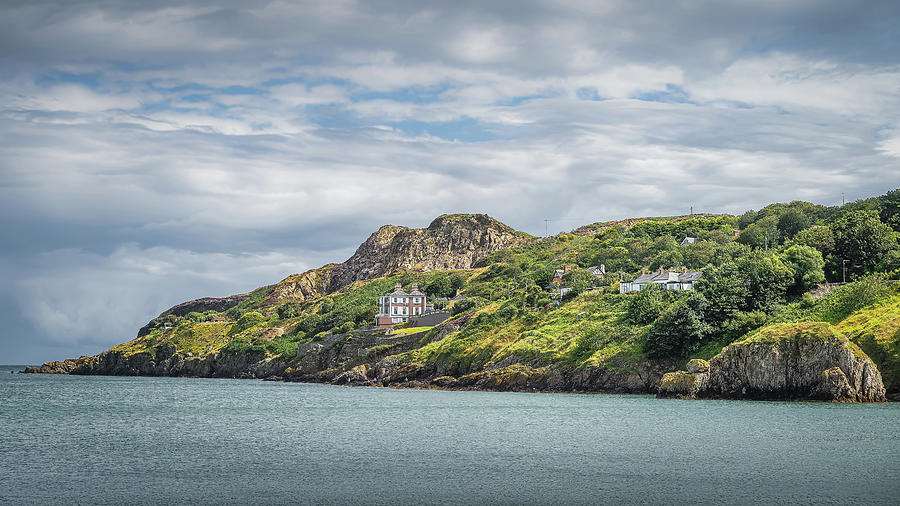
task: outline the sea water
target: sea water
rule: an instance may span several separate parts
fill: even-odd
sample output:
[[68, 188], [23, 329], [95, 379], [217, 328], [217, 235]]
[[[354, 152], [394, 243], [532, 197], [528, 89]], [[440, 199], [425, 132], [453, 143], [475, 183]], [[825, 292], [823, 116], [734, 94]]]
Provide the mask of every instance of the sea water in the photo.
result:
[[862, 405], [818, 403], [659, 400], [649, 396], [512, 393], [364, 388], [227, 379], [98, 377], [10, 374], [11, 368], [0, 368], [0, 504], [298, 504], [515, 504], [830, 503], [900, 504], [900, 403]]

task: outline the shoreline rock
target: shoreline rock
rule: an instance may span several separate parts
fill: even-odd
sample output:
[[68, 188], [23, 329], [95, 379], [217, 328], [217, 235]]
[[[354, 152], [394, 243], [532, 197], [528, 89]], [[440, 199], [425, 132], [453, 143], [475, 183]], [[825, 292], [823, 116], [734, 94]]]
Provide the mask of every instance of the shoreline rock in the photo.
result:
[[777, 324], [766, 327], [748, 339], [729, 345], [709, 361], [707, 372], [698, 369], [665, 374], [661, 380], [658, 397], [775, 400], [819, 400], [845, 402], [883, 402], [887, 400], [881, 376], [874, 362], [861, 350], [827, 323], [811, 323]]

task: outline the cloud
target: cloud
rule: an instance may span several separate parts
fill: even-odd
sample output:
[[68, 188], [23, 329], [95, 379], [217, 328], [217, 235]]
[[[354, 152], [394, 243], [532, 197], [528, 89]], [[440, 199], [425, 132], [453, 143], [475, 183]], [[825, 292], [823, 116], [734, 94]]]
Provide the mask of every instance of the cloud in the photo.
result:
[[[695, 210], [736, 213], [772, 202], [803, 198], [826, 204], [878, 194], [898, 185], [897, 86], [900, 61], [897, 2], [685, 2], [653, 5], [631, 2], [388, 2], [154, 1], [112, 4], [81, 0], [70, 2], [10, 2], [0, 20], [0, 228], [6, 242], [0, 264], [20, 293], [0, 292], [15, 302], [9, 328], [31, 329], [43, 344], [76, 353], [130, 336], [137, 324], [181, 299], [230, 293], [272, 282], [288, 272], [346, 258], [369, 233], [385, 222], [420, 227], [442, 212], [486, 212], [520, 229], [540, 235], [548, 218], [557, 232], [595, 221], [639, 215], [666, 215]], [[31, 358], [38, 345], [15, 348]]]
[[242, 292], [256, 288], [261, 278], [276, 281], [291, 273], [306, 270], [308, 266], [287, 253], [268, 252], [260, 254], [201, 253], [164, 247], [141, 248], [134, 244], [125, 244], [104, 255], [69, 249], [51, 251], [41, 254], [29, 262], [30, 270], [15, 283], [16, 300], [22, 315], [39, 333], [37, 340], [43, 343], [108, 347], [130, 339], [138, 327], [163, 310], [179, 302], [210, 295], [219, 296], [227, 295], [238, 286]]

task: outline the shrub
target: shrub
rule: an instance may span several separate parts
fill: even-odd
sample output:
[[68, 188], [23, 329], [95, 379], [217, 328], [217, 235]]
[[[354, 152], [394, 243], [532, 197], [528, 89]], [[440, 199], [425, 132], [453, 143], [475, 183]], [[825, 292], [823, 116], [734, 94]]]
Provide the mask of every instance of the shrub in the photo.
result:
[[185, 320], [196, 323], [204, 321], [204, 316], [202, 313], [194, 311], [195, 312], [190, 312], [186, 315], [184, 317]]
[[238, 319], [236, 327], [238, 331], [242, 331], [252, 327], [264, 321], [265, 317], [260, 313], [255, 311], [251, 311], [244, 314]]
[[650, 285], [643, 290], [635, 294], [629, 296], [625, 304], [626, 318], [631, 322], [638, 325], [645, 325], [651, 323], [658, 318], [666, 306], [662, 289], [654, 285]]
[[284, 319], [293, 318], [301, 315], [301, 311], [302, 311], [300, 303], [297, 301], [288, 301], [278, 306], [276, 310], [278, 315], [280, 319]]
[[667, 310], [654, 322], [648, 333], [644, 348], [648, 356], [656, 358], [665, 357], [682, 357], [693, 351], [697, 350], [703, 342], [711, 333], [711, 326], [705, 322], [703, 315], [706, 305], [706, 300], [702, 295], [696, 292], [690, 292], [689, 296], [683, 299]]
[[485, 300], [480, 297], [471, 297], [457, 302], [453, 305], [452, 314], [453, 315], [461, 314], [470, 310], [484, 305]]

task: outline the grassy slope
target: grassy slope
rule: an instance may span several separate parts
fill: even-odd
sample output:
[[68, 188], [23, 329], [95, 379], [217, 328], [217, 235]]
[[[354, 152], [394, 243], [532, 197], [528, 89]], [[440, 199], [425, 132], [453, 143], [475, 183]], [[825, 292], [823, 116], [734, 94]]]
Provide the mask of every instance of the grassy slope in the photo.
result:
[[625, 363], [640, 359], [645, 327], [636, 327], [624, 322], [623, 297], [616, 295], [599, 297], [595, 294], [584, 294], [565, 304], [548, 310], [528, 312], [505, 319], [499, 316], [503, 312], [498, 302], [481, 309], [481, 315], [466, 328], [413, 352], [414, 357], [420, 361], [441, 363], [465, 370], [487, 365], [511, 356], [541, 363], [561, 363], [577, 367], [592, 365]]
[[854, 313], [836, 325], [836, 329], [858, 345], [879, 366], [886, 388], [890, 391], [900, 391], [900, 293]]

